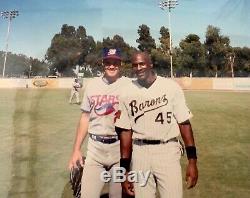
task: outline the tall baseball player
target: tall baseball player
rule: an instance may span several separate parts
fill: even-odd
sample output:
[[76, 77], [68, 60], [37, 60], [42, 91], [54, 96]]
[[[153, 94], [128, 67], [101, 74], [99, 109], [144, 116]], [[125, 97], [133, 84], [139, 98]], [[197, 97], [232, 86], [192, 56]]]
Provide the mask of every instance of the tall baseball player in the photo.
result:
[[137, 52], [132, 57], [132, 66], [137, 78], [128, 85], [121, 96], [119, 106], [120, 112], [116, 118], [116, 132], [120, 135], [121, 147], [121, 154], [120, 165], [126, 169], [128, 174], [130, 170], [130, 161], [132, 156], [132, 161], [131, 166], [132, 170], [137, 172], [142, 171], [145, 173], [150, 170], [149, 178], [145, 186], [141, 186], [141, 177], [136, 183], [130, 183], [128, 179], [122, 185], [125, 191], [129, 194], [139, 198], [155, 198], [156, 188], [158, 188], [161, 198], [181, 198], [183, 194], [180, 160], [182, 148], [177, 138], [180, 133], [185, 144], [188, 161], [186, 172], [186, 180], [189, 189], [195, 186], [198, 178], [198, 170], [196, 164], [197, 159], [196, 150], [192, 129], [189, 120], [192, 116], [186, 104], [183, 92], [176, 82], [168, 79], [158, 76], [153, 72], [151, 60], [148, 54], [144, 52]]
[[79, 94], [81, 86], [81, 84], [80, 84], [78, 79], [76, 78], [72, 84], [71, 95], [69, 101], [70, 105], [71, 104], [74, 97], [76, 97], [76, 100], [77, 104], [80, 104]]
[[[89, 135], [88, 141], [87, 154], [84, 166], [82, 179], [81, 198], [99, 198], [102, 189], [105, 183], [101, 179], [101, 173], [104, 171], [110, 171], [111, 175], [114, 167], [119, 166], [120, 152], [120, 142], [115, 131], [114, 122], [114, 116], [118, 108], [118, 98], [120, 93], [121, 87], [128, 83], [129, 79], [120, 76], [121, 58], [119, 49], [109, 49], [105, 48], [103, 52], [103, 57], [104, 75], [101, 77], [95, 78], [87, 84], [81, 106], [82, 114], [78, 125], [77, 132], [72, 155], [69, 164], [69, 169], [76, 166], [78, 159], [83, 167], [83, 163], [81, 150], [81, 146], [88, 133]], [[114, 183], [110, 183], [109, 197], [116, 198], [121, 198], [121, 185], [118, 183]]]

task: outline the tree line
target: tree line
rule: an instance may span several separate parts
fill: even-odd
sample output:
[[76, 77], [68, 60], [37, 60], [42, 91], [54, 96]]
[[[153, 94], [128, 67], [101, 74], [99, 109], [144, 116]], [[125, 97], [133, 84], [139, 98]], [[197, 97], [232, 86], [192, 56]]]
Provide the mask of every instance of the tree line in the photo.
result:
[[[19, 58], [24, 60], [22, 64], [18, 63], [14, 68], [16, 68], [14, 72], [21, 72], [25, 74], [30, 74], [31, 67], [33, 74], [39, 75], [48, 75], [75, 76], [74, 69], [78, 67], [85, 77], [98, 75], [102, 70], [101, 61], [103, 47], [121, 48], [124, 65], [123, 70], [123, 75], [131, 76], [130, 63], [131, 54], [136, 50], [147, 51], [151, 55], [156, 72], [160, 75], [165, 76], [170, 76], [170, 54], [173, 58], [173, 67], [174, 75], [178, 77], [184, 76], [201, 77], [230, 77], [233, 75], [237, 77], [250, 77], [250, 48], [246, 47], [232, 47], [228, 36], [222, 35], [219, 28], [209, 25], [206, 30], [204, 43], [197, 34], [189, 34], [179, 42], [179, 46], [170, 48], [170, 38], [169, 29], [163, 26], [160, 29], [159, 45], [157, 45], [155, 39], [151, 36], [150, 27], [144, 24], [140, 25], [137, 31], [139, 37], [135, 40], [138, 44], [137, 48], [131, 46], [119, 35], [115, 35], [111, 38], [109, 37], [103, 38], [103, 41], [95, 41], [92, 35], [87, 35], [86, 28], [82, 26], [76, 27], [65, 24], [63, 24], [60, 32], [54, 35], [48, 48], [43, 61], [36, 59], [28, 58], [23, 55], [18, 55]], [[8, 68], [5, 72], [8, 73]]]
[[[46, 76], [49, 72], [49, 66], [46, 62], [45, 60], [40, 60], [36, 58], [29, 57], [25, 55], [21, 54], [16, 54], [9, 52], [7, 54], [7, 60], [5, 69], [5, 76], [8, 77], [20, 77], [39, 76]], [[5, 53], [6, 52], [0, 51], [0, 69], [2, 73], [3, 68]]]

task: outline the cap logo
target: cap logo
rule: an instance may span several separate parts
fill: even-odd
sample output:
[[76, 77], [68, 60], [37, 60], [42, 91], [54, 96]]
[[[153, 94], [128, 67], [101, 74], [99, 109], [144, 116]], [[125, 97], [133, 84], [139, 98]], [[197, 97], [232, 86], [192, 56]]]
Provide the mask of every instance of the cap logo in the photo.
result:
[[116, 55], [116, 49], [109, 49], [108, 54], [109, 55]]
[[114, 59], [121, 60], [120, 50], [115, 48], [109, 48], [111, 49], [107, 48], [103, 48], [103, 59], [110, 59], [108, 58]]

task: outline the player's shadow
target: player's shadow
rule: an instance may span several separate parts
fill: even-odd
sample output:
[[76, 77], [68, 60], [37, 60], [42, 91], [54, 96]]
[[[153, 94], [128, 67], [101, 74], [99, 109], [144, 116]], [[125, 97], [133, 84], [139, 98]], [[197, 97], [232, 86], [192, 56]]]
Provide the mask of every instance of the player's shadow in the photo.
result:
[[[72, 191], [70, 182], [67, 182], [63, 190], [63, 192], [61, 198], [74, 198], [73, 193]], [[109, 196], [108, 192], [103, 192], [103, 194], [99, 197], [102, 198], [109, 198]], [[123, 193], [122, 198], [134, 198], [133, 196], [129, 196], [124, 194]]]
[[[72, 191], [70, 182], [67, 182], [65, 186], [64, 187], [61, 198], [74, 198], [73, 193]], [[109, 198], [109, 194], [105, 192], [99, 197], [102, 198]]]

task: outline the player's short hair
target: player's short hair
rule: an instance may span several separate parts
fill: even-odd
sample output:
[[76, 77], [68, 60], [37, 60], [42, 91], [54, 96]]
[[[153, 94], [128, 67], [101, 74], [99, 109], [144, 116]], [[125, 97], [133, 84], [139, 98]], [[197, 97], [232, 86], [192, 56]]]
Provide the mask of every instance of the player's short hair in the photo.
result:
[[145, 60], [150, 64], [152, 64], [152, 60], [151, 56], [148, 52], [144, 51], [145, 52], [140, 51], [136, 51], [132, 54], [131, 61], [132, 63], [133, 61], [136, 57], [137, 55], [141, 55], [144, 56]]

